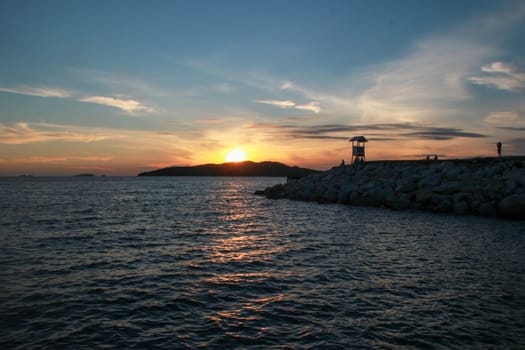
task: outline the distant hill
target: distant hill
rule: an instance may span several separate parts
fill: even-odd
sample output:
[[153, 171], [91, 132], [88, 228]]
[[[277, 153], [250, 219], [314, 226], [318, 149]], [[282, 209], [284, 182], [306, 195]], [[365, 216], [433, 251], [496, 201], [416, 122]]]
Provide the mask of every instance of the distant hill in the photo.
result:
[[170, 167], [141, 173], [137, 176], [250, 176], [273, 177], [301, 177], [319, 171], [305, 168], [300, 168], [295, 166], [291, 167], [281, 163], [268, 161], [260, 162], [245, 161], [243, 162], [216, 164], [211, 164], [183, 167]]

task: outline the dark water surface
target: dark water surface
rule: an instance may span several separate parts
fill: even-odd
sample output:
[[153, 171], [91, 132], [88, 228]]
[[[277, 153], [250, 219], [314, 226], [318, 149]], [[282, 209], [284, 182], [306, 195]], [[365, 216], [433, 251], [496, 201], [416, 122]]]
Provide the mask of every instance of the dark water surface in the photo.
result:
[[3, 349], [50, 348], [92, 349], [97, 348], [299, 348], [456, 348], [525, 348], [525, 222], [465, 217], [267, 199], [252, 195], [255, 190], [284, 181], [273, 178], [107, 178], [0, 178], [0, 344]]

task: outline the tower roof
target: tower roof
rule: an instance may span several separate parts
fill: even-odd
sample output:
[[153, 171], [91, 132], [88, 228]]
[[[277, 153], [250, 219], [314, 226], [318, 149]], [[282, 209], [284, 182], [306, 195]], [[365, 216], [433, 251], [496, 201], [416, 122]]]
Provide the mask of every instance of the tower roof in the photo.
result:
[[355, 141], [360, 142], [368, 142], [368, 140], [363, 136], [356, 136], [352, 137], [349, 141], [351, 142]]

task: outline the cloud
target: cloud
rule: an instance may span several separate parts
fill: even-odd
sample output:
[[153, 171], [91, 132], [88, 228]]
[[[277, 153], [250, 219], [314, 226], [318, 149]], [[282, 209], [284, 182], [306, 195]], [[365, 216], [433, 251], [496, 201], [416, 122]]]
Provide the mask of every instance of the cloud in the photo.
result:
[[321, 110], [319, 102], [312, 101], [307, 104], [303, 105], [297, 105], [294, 101], [286, 100], [254, 100], [253, 102], [270, 105], [285, 109], [291, 108], [308, 111], [319, 114]]
[[142, 112], [152, 113], [156, 111], [154, 108], [147, 106], [138, 101], [131, 99], [120, 99], [112, 97], [100, 96], [90, 96], [82, 98], [78, 99], [78, 101], [82, 102], [98, 104], [112, 107], [117, 108], [129, 114], [134, 114]]
[[348, 139], [355, 134], [366, 134], [371, 140], [380, 141], [390, 141], [402, 138], [414, 140], [433, 140], [437, 141], [446, 140], [450, 140], [458, 138], [483, 138], [488, 136], [483, 134], [472, 132], [457, 128], [446, 128], [410, 123], [363, 124], [358, 125], [338, 124], [329, 124], [302, 126], [294, 125], [286, 125], [267, 123], [245, 125], [245, 127], [265, 131], [268, 135], [273, 137], [277, 136], [286, 139], [330, 139], [339, 140]]
[[209, 125], [215, 125], [231, 123], [239, 123], [241, 119], [239, 118], [229, 117], [226, 117], [222, 118], [215, 118], [201, 119], [193, 121], [194, 124]]
[[319, 114], [321, 110], [319, 102], [311, 102], [305, 105], [296, 105], [294, 108], [301, 110], [304, 110], [314, 112], [314, 113]]
[[117, 91], [126, 95], [153, 96], [157, 97], [162, 96], [162, 97], [167, 96], [170, 94], [169, 90], [164, 87], [155, 85], [149, 82], [131, 75], [95, 69], [81, 69], [75, 68], [69, 70], [81, 80], [91, 82], [101, 86], [105, 89], [111, 91]]
[[468, 78], [473, 84], [491, 87], [501, 90], [512, 91], [517, 91], [523, 89], [525, 86], [525, 74], [509, 64], [497, 61], [499, 62], [493, 62], [482, 66], [481, 69], [486, 74], [481, 76], [475, 76]]
[[484, 121], [491, 126], [503, 130], [520, 132], [525, 130], [525, 115], [522, 115], [517, 112], [513, 111], [504, 111], [500, 112], [494, 112], [485, 117]]
[[442, 120], [457, 113], [460, 104], [471, 97], [465, 83], [482, 61], [494, 54], [496, 50], [490, 47], [451, 36], [426, 38], [416, 43], [407, 56], [386, 63], [373, 65], [354, 72], [349, 76], [344, 77], [333, 91], [326, 90], [320, 91], [293, 83], [284, 87], [310, 100], [316, 101], [323, 106], [323, 112], [328, 115], [344, 116], [348, 119], [358, 122], [409, 122]]
[[[511, 151], [516, 153], [517, 154], [521, 154], [519, 155], [525, 154], [525, 138], [515, 138], [503, 144], [510, 144]], [[505, 148], [504, 151], [505, 153]]]
[[0, 144], [25, 144], [37, 142], [59, 141], [82, 142], [94, 142], [108, 139], [122, 137], [115, 134], [110, 134], [104, 131], [94, 128], [77, 127], [42, 123], [36, 123], [32, 124], [24, 123], [16, 123], [11, 125], [7, 125], [0, 123]]
[[[419, 39], [407, 50], [406, 54], [390, 61], [352, 70], [337, 83], [331, 82], [332, 90], [300, 85], [300, 79], [295, 79], [293, 83], [276, 78], [276, 85], [288, 91], [297, 93], [310, 100], [319, 101], [323, 108], [323, 113], [356, 122], [368, 123], [395, 122], [424, 122], [431, 123], [442, 122], [448, 124], [461, 125], [463, 116], [472, 111], [473, 91], [469, 87], [474, 83], [482, 83], [509, 89], [523, 88], [524, 82], [522, 73], [510, 64], [496, 61], [495, 57], [503, 55], [502, 48], [509, 33], [514, 34], [514, 26], [522, 25], [525, 14], [525, 5], [513, 4], [508, 8], [464, 21], [453, 27]], [[477, 74], [482, 66], [482, 74]]]
[[484, 138], [488, 136], [480, 133], [466, 132], [460, 129], [452, 128], [424, 128], [420, 131], [407, 133], [403, 134], [403, 136], [415, 137], [428, 140], [449, 140], [460, 137], [463, 138]]
[[291, 89], [295, 88], [295, 84], [293, 82], [289, 81], [285, 81], [285, 82], [281, 84], [280, 89], [283, 90]]
[[141, 113], [153, 113], [157, 111], [153, 108], [133, 99], [121, 99], [112, 97], [100, 96], [96, 96], [78, 97], [78, 95], [66, 90], [57, 88], [22, 86], [18, 86], [14, 88], [0, 87], [0, 92], [4, 92], [24, 95], [51, 98], [75, 98], [80, 102], [94, 103], [114, 107], [133, 115]]
[[513, 69], [507, 64], [502, 62], [493, 62], [493, 63], [482, 66], [481, 69], [484, 72], [493, 73], [497, 73], [512, 74]]
[[227, 83], [223, 83], [221, 84], [220, 84], [213, 86], [213, 90], [220, 93], [225, 94], [230, 94], [234, 91], [234, 87], [231, 84]]
[[503, 127], [497, 127], [500, 129], [510, 131], [517, 131], [522, 132], [520, 131], [525, 131], [525, 126], [521, 127], [505, 126], [501, 126]]
[[506, 111], [502, 112], [495, 112], [491, 113], [484, 119], [486, 123], [498, 125], [503, 125], [507, 124], [512, 123], [512, 124], [518, 121], [519, 115], [518, 113], [511, 111]]
[[0, 92], [4, 92], [32, 96], [54, 98], [64, 98], [71, 97], [71, 93], [65, 90], [56, 88], [44, 87], [18, 86], [14, 88], [0, 87]]
[[324, 140], [328, 139], [335, 140], [348, 140], [348, 137], [344, 136], [339, 136], [321, 135], [302, 135], [301, 137], [297, 137], [297, 138], [306, 139], [319, 139]]
[[254, 100], [254, 102], [262, 104], [266, 104], [278, 107], [285, 109], [288, 108], [292, 108], [296, 106], [295, 102], [288, 100]]

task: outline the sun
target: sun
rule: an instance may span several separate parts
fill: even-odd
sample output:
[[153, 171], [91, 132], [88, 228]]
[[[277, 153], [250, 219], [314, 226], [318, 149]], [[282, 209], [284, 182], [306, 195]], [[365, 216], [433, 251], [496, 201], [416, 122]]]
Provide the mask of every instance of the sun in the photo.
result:
[[246, 160], [247, 159], [247, 155], [245, 151], [241, 149], [237, 148], [238, 149], [234, 149], [228, 152], [225, 157], [226, 162], [241, 162]]

